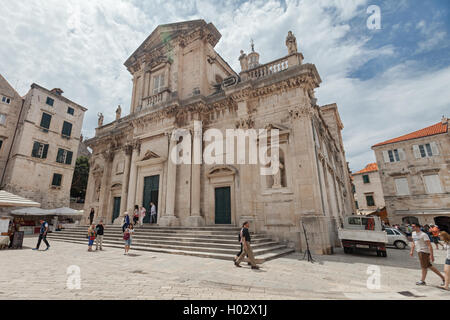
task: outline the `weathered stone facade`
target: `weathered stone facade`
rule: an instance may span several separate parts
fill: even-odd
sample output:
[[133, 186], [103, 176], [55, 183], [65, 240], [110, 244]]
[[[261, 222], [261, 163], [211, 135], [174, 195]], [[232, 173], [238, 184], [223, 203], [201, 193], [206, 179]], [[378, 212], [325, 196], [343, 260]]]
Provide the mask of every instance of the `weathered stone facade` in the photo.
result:
[[36, 84], [32, 84], [29, 92], [22, 99], [18, 94], [15, 99], [17, 109], [11, 113], [11, 122], [15, 124], [8, 127], [12, 143], [12, 147], [8, 155], [6, 168], [2, 167], [5, 172], [2, 178], [2, 188], [13, 193], [41, 203], [41, 208], [53, 208], [69, 206], [70, 200], [70, 191], [75, 163], [79, 145], [84, 113], [87, 109], [62, 96], [62, 89], [48, 90]]
[[437, 224], [450, 231], [450, 133], [448, 129], [448, 118], [443, 118], [441, 122], [429, 127], [407, 135], [378, 144], [372, 147], [375, 153], [380, 173], [389, 220], [391, 224], [412, 223], [417, 221], [422, 224]]
[[[157, 203], [158, 224], [168, 226], [196, 226], [222, 224], [240, 225], [245, 220], [250, 221], [252, 230], [267, 232], [279, 240], [290, 241], [298, 250], [305, 246], [301, 223], [304, 223], [313, 250], [318, 253], [330, 253], [334, 245], [339, 245], [336, 233], [342, 215], [355, 213], [353, 196], [350, 187], [350, 178], [341, 136], [342, 124], [335, 104], [319, 107], [314, 96], [314, 90], [322, 82], [314, 65], [302, 63], [303, 57], [289, 39], [290, 55], [263, 65], [259, 65], [259, 54], [241, 54], [242, 71], [239, 75], [226, 63], [214, 49], [221, 36], [213, 25], [202, 20], [185, 22], [159, 26], [125, 63], [133, 78], [131, 114], [105, 125], [100, 121], [94, 138], [86, 141], [93, 151], [85, 208], [86, 215], [94, 207], [97, 219], [101, 217], [108, 223], [119, 221], [117, 217], [125, 212], [131, 213], [135, 204], [147, 207], [150, 200]], [[203, 136], [204, 141], [200, 146], [193, 143], [192, 154], [201, 153], [211, 147], [207, 136], [194, 130], [194, 120], [201, 121], [203, 133], [212, 128], [222, 131], [224, 142], [227, 129], [278, 129], [280, 133], [280, 172], [273, 176], [261, 176], [259, 165], [245, 164], [205, 164], [176, 164], [170, 161], [170, 151], [177, 146], [177, 141], [171, 138], [173, 130], [179, 128], [190, 130], [194, 137]], [[215, 154], [222, 157], [228, 153], [224, 150]], [[249, 63], [247, 59], [252, 56], [257, 57]], [[246, 143], [246, 155], [250, 152]]]
[[385, 207], [385, 203], [381, 181], [377, 164], [373, 163], [368, 165], [364, 169], [352, 174], [353, 179], [353, 183], [355, 187], [355, 199], [358, 205], [357, 207], [358, 213], [364, 215], [375, 211], [381, 209]]

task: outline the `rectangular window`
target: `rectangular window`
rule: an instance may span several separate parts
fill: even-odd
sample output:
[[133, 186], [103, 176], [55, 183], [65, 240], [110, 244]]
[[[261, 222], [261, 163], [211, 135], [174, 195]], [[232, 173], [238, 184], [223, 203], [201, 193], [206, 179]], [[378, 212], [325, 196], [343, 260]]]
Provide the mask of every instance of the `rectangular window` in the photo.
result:
[[363, 175], [363, 180], [364, 184], [366, 184], [370, 183], [370, 180], [369, 175]]
[[49, 129], [52, 117], [50, 114], [44, 113], [43, 112], [40, 125], [42, 128]]
[[68, 122], [64, 121], [62, 131], [62, 135], [68, 137], [72, 136], [71, 135], [72, 128], [72, 124]]
[[8, 104], [10, 104], [11, 100], [10, 98], [3, 96], [2, 97], [2, 102]]
[[0, 140], [0, 152], [2, 147], [3, 141], [4, 140]]
[[0, 125], [4, 125], [5, 127], [6, 123], [6, 115], [4, 114], [0, 114]]
[[410, 195], [409, 187], [407, 178], [398, 178], [394, 180], [396, 181], [395, 182], [397, 194], [398, 196], [409, 195]]
[[154, 77], [153, 80], [154, 78], [153, 94], [156, 94], [160, 92], [164, 86], [165, 79], [164, 78], [164, 74], [160, 74], [160, 75]]
[[441, 183], [439, 177], [440, 176], [436, 174], [434, 175], [430, 175], [424, 176], [424, 179], [426, 188], [426, 192], [429, 194], [433, 194], [442, 193], [442, 188]]
[[34, 142], [32, 152], [32, 157], [46, 159], [47, 157], [48, 152], [49, 144], [45, 144], [38, 142]]
[[355, 201], [356, 210], [357, 209], [359, 209], [359, 206], [358, 201]]
[[62, 180], [62, 175], [60, 174], [56, 174], [56, 172], [53, 176], [52, 182], [52, 186], [56, 186], [57, 187], [61, 186]]
[[68, 114], [73, 115], [74, 115], [74, 109], [70, 107], [68, 107], [67, 112]]
[[63, 164], [66, 164], [71, 165], [73, 156], [73, 152], [59, 148], [58, 151], [57, 155], [56, 162]]
[[366, 198], [367, 206], [372, 207], [370, 206], [375, 206], [375, 203], [373, 195], [366, 195]]
[[52, 106], [54, 105], [54, 99], [53, 99], [49, 97], [47, 97], [46, 102], [47, 105]]

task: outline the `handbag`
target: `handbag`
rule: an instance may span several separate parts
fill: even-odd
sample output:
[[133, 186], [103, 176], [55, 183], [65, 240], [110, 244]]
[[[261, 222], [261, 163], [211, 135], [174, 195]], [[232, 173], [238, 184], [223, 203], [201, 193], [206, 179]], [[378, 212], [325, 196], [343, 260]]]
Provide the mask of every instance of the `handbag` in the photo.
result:
[[124, 240], [129, 240], [130, 236], [130, 234], [129, 233], [125, 233], [123, 237]]

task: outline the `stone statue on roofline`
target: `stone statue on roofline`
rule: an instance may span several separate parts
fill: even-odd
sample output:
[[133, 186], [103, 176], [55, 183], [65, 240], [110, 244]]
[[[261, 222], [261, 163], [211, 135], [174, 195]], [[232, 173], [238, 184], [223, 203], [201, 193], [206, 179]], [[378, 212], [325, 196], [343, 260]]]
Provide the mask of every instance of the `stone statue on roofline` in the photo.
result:
[[241, 54], [239, 58], [239, 59], [241, 66], [241, 71], [245, 71], [248, 70], [248, 58], [246, 54], [245, 54], [243, 50], [240, 51]]
[[103, 125], [104, 117], [102, 113], [98, 113], [98, 127], [104, 126]]
[[121, 118], [121, 114], [122, 110], [120, 104], [116, 110], [116, 121], [120, 119]]
[[288, 49], [288, 54], [290, 55], [298, 52], [296, 38], [293, 34], [292, 31], [289, 31], [286, 40], [286, 45]]

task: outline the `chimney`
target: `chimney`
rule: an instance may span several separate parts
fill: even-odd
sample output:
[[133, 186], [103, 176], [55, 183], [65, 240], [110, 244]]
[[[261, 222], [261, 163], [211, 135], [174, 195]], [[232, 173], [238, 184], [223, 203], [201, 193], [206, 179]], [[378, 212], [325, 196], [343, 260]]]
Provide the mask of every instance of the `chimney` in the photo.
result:
[[59, 88], [55, 88], [50, 91], [50, 92], [56, 95], [60, 96], [65, 92], [61, 89]]
[[442, 118], [441, 123], [442, 121], [442, 125], [447, 125], [448, 123], [448, 118], [443, 115]]

